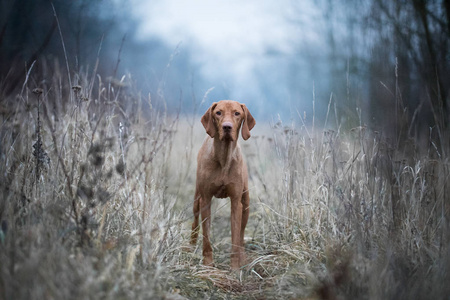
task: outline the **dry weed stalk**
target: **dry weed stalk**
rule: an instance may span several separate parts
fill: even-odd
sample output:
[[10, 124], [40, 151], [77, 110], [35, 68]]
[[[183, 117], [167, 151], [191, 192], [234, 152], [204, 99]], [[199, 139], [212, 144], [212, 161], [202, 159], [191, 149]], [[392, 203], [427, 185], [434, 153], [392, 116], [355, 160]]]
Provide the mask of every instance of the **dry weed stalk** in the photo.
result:
[[40, 114], [41, 100], [43, 92], [42, 88], [35, 88], [32, 93], [36, 95], [38, 104], [37, 105], [37, 118], [36, 131], [37, 141], [33, 145], [34, 150], [33, 151], [33, 155], [36, 160], [35, 177], [36, 185], [40, 178], [41, 171], [49, 164], [50, 160], [48, 156], [43, 147], [42, 141], [41, 130], [41, 123]]

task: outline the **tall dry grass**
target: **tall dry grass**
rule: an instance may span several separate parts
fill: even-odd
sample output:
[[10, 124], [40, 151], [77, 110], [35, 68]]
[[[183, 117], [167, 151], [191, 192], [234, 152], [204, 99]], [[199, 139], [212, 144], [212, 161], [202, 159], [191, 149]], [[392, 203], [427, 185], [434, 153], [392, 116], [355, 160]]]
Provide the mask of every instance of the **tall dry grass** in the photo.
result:
[[5, 299], [183, 299], [248, 299], [290, 298], [295, 299], [439, 299], [448, 297], [449, 266], [449, 159], [431, 139], [424, 150], [413, 139], [395, 148], [384, 135], [360, 126], [347, 131], [258, 122], [249, 141], [241, 143], [247, 158], [250, 176], [251, 213], [246, 232], [247, 265], [237, 274], [229, 270], [229, 252], [231, 248], [229, 200], [217, 199], [213, 203], [212, 238], [216, 268], [201, 267], [201, 245], [189, 250], [189, 242], [197, 151], [205, 134], [197, 116], [167, 114], [164, 110], [164, 96], [153, 99], [134, 90], [132, 79], [128, 75], [117, 81], [107, 81], [94, 73], [72, 74], [71, 81], [57, 65], [46, 67], [53, 75], [45, 81], [36, 81], [30, 71], [21, 91], [15, 96], [3, 96], [0, 133], [1, 194], [0, 213], [2, 228], [0, 232], [0, 298]]

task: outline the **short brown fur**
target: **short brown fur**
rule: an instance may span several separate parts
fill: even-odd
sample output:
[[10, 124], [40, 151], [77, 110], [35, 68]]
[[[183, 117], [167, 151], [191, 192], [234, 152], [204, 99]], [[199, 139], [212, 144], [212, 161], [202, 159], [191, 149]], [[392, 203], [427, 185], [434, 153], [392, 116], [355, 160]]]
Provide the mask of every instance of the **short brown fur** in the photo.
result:
[[212, 197], [221, 198], [231, 197], [231, 231], [232, 241], [231, 268], [236, 269], [245, 264], [244, 233], [249, 215], [248, 171], [242, 156], [240, 147], [237, 141], [242, 126], [241, 134], [244, 140], [250, 139], [250, 131], [255, 125], [255, 120], [245, 105], [232, 100], [223, 100], [213, 104], [202, 117], [201, 121], [208, 135], [200, 148], [197, 159], [197, 176], [194, 203], [194, 221], [192, 225], [191, 244], [196, 244], [199, 231], [199, 215], [201, 214], [202, 220], [203, 242], [203, 265], [213, 265], [212, 249], [209, 238], [210, 230], [211, 201]]

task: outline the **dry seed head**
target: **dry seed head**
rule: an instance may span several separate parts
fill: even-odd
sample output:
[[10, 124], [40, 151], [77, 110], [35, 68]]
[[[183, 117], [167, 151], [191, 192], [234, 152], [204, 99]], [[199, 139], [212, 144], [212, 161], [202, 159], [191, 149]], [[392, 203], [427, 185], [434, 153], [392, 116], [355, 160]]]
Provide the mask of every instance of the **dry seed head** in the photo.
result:
[[120, 160], [118, 164], [116, 166], [116, 171], [118, 174], [123, 176], [125, 172], [126, 166], [124, 162], [122, 161], [124, 160]]
[[41, 95], [43, 93], [43, 89], [39, 88], [36, 88], [32, 90], [33, 93], [37, 95]]

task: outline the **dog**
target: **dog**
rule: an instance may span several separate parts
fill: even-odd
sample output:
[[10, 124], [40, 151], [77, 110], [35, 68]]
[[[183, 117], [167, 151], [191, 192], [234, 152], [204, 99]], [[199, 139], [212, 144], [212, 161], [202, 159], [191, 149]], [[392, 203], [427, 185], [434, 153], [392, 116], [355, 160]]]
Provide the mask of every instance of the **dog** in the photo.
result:
[[236, 270], [245, 264], [246, 258], [244, 246], [244, 233], [249, 215], [249, 207], [248, 172], [238, 143], [239, 131], [241, 130], [242, 138], [247, 141], [250, 137], [250, 131], [255, 125], [255, 120], [245, 105], [235, 101], [223, 100], [212, 104], [200, 120], [208, 134], [199, 151], [197, 159], [197, 170], [196, 185], [193, 209], [194, 215], [194, 221], [192, 225], [191, 244], [196, 245], [199, 232], [199, 217], [201, 213], [203, 238], [203, 264], [209, 266], [213, 265], [212, 247], [209, 239], [210, 232], [211, 201], [213, 196], [217, 198], [231, 198], [231, 236], [232, 240], [231, 269]]

